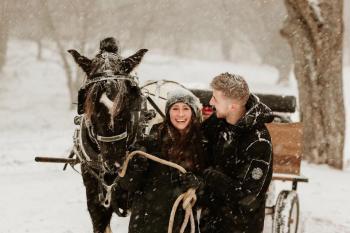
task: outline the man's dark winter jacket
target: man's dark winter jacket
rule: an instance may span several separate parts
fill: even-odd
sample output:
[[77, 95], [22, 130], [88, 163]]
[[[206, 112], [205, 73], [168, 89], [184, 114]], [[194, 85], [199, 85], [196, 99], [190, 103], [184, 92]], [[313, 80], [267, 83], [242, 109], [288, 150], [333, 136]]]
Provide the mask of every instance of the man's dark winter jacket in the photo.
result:
[[202, 213], [200, 223], [201, 233], [219, 233], [228, 232], [232, 233], [236, 232], [255, 233], [262, 232], [263, 229], [266, 193], [272, 177], [272, 148], [271, 139], [268, 131], [264, 124], [273, 121], [271, 111], [267, 106], [260, 102], [256, 96], [251, 95], [246, 105], [246, 114], [234, 125], [229, 124], [223, 119], [218, 119], [214, 114], [203, 123], [203, 127], [204, 133], [208, 140], [209, 148], [209, 154], [211, 167], [204, 172], [204, 177], [206, 184]]

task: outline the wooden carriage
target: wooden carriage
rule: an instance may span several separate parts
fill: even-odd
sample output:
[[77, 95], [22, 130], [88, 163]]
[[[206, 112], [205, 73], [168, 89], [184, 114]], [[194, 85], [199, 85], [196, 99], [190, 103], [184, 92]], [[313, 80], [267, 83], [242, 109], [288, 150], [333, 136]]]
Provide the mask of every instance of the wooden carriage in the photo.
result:
[[[266, 215], [272, 215], [272, 233], [298, 233], [299, 213], [300, 206], [297, 191], [297, 186], [298, 182], [308, 182], [308, 179], [300, 174], [300, 170], [302, 155], [302, 147], [303, 127], [301, 122], [291, 122], [288, 114], [295, 112], [296, 104], [296, 100], [294, 96], [262, 95], [257, 94], [261, 101], [271, 108], [275, 116], [275, 121], [266, 125], [272, 138], [273, 150], [273, 181], [292, 182], [291, 190], [283, 190], [279, 193], [275, 203], [271, 206], [267, 206], [265, 210]], [[191, 91], [202, 101], [204, 114], [209, 116], [210, 112], [209, 101], [211, 97], [211, 92], [207, 90], [192, 89]]]

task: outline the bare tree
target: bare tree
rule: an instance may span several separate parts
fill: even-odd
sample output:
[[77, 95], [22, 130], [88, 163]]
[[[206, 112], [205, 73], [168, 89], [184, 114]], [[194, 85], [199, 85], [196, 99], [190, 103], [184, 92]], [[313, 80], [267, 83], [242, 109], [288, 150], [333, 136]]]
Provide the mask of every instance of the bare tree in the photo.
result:
[[[128, 12], [129, 16], [139, 20], [132, 20], [128, 23], [128, 27], [131, 28], [130, 33], [130, 38], [134, 43], [135, 48], [143, 48], [146, 46], [146, 42], [149, 35], [156, 30], [154, 21], [158, 12], [157, 11], [159, 7], [159, 1], [153, 1], [153, 4], [144, 4], [141, 2], [136, 2], [132, 5], [129, 3], [118, 7], [119, 14], [124, 17], [123, 12]], [[129, 19], [131, 17], [126, 17]]]
[[344, 16], [345, 28], [344, 37], [345, 39], [344, 44], [345, 48], [344, 53], [345, 51], [347, 65], [350, 65], [350, 1], [345, 1], [344, 4]]
[[[67, 86], [69, 91], [71, 103], [75, 103], [75, 97], [73, 89], [73, 80], [72, 69], [67, 59], [66, 52], [66, 50], [63, 45], [62, 41], [58, 32], [55, 26], [49, 6], [49, 2], [47, 2], [44, 0], [42, 0], [42, 4], [43, 8], [45, 21], [56, 44], [58, 49], [58, 51], [63, 63], [63, 65], [67, 79]], [[70, 108], [73, 109], [73, 105], [71, 105]]]
[[42, 8], [42, 1], [38, 0], [32, 0], [30, 4], [26, 5], [25, 9], [24, 7], [19, 7], [19, 10], [22, 11], [22, 14], [26, 15], [30, 12], [36, 12], [36, 13], [35, 17], [31, 18], [30, 22], [31, 21], [32, 25], [37, 25], [34, 27], [35, 26], [30, 27], [30, 33], [27, 38], [32, 40], [36, 43], [37, 47], [37, 60], [41, 60], [43, 59], [42, 55], [43, 49], [43, 39], [47, 38], [47, 31], [48, 33], [47, 27], [43, 13], [40, 9]]
[[288, 41], [292, 49], [295, 63], [295, 74], [298, 84], [301, 115], [304, 127], [304, 157], [309, 161], [320, 164], [326, 163], [336, 168], [342, 169], [343, 165], [343, 155], [345, 124], [345, 117], [342, 86], [342, 55], [343, 33], [343, 22], [342, 18], [343, 10], [343, 0], [337, 0], [330, 1], [325, 0], [285, 0], [285, 4], [288, 12], [288, 16], [284, 23], [281, 33]]
[[230, 51], [233, 43], [236, 43], [240, 33], [245, 35], [246, 38], [251, 42], [262, 61], [262, 63], [274, 66], [279, 72], [279, 76], [278, 83], [287, 83], [292, 66], [292, 57], [290, 49], [287, 44], [283, 39], [279, 32], [280, 24], [282, 23], [285, 12], [283, 8], [283, 4], [278, 0], [250, 1], [239, 0], [233, 1], [221, 0], [217, 4], [221, 12], [222, 24], [226, 26], [220, 30], [222, 37], [222, 53], [225, 60], [230, 60], [231, 55]]
[[279, 72], [279, 78], [277, 83], [288, 83], [290, 73], [292, 68], [293, 60], [290, 48], [279, 32], [281, 25], [286, 14], [282, 1], [278, 0], [267, 0], [263, 1], [257, 1], [254, 5], [254, 11], [257, 15], [258, 20], [263, 23], [264, 27], [259, 27], [265, 29], [265, 31], [258, 30], [264, 38], [266, 39], [259, 43], [257, 40], [258, 36], [251, 36], [251, 40], [252, 39], [262, 59], [262, 63], [273, 65]]
[[[78, 47], [79, 51], [83, 54], [86, 54], [87, 38], [89, 34], [89, 23], [91, 20], [90, 16], [91, 17], [89, 9], [93, 6], [93, 4], [92, 0], [85, 0], [83, 1], [80, 0], [76, 1], [71, 1], [71, 4], [74, 8], [75, 12], [79, 15], [78, 20], [78, 25], [80, 25], [79, 29], [80, 28], [78, 36]], [[72, 102], [75, 102], [78, 90], [81, 83], [82, 78], [85, 75], [81, 69], [76, 69], [75, 78], [72, 77], [71, 85], [70, 88], [71, 96], [73, 97]]]
[[[79, 88], [82, 78], [84, 74], [80, 70], [76, 70], [75, 76], [74, 73], [74, 69], [68, 59], [67, 49], [71, 49], [65, 45], [65, 38], [68, 38], [69, 41], [76, 40], [78, 45], [77, 46], [81, 53], [85, 53], [86, 46], [89, 33], [90, 19], [89, 14], [94, 7], [94, 1], [91, 0], [87, 1], [77, 0], [73, 2], [69, 1], [71, 10], [74, 14], [78, 22], [74, 22], [77, 27], [76, 31], [70, 35], [65, 34], [65, 24], [67, 24], [66, 20], [62, 21], [55, 19], [53, 15], [54, 10], [53, 12], [50, 8], [49, 2], [42, 0], [43, 16], [48, 27], [51, 35], [57, 46], [58, 52], [61, 58], [66, 76], [67, 80], [67, 87], [69, 91], [70, 97], [70, 101], [73, 105], [70, 105], [70, 110], [74, 108], [74, 103], [76, 102], [77, 92]], [[61, 31], [59, 26], [64, 27]]]
[[4, 0], [0, 2], [0, 73], [2, 69], [6, 62], [7, 46], [9, 35], [9, 16], [8, 14], [9, 2], [8, 0]]

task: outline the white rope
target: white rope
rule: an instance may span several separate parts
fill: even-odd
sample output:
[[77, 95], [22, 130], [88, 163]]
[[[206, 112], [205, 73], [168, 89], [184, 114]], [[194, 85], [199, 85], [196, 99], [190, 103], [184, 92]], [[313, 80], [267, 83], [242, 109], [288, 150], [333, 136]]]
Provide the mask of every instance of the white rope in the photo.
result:
[[194, 217], [192, 209], [196, 201], [196, 197], [195, 190], [196, 189], [190, 188], [187, 192], [180, 195], [176, 200], [173, 205], [169, 221], [168, 229], [168, 233], [172, 233], [173, 225], [176, 211], [180, 202], [183, 201], [182, 207], [185, 211], [185, 217], [180, 229], [180, 233], [183, 233], [185, 230], [189, 220], [190, 220], [191, 224], [191, 233], [195, 233], [195, 224]]
[[139, 150], [131, 152], [127, 155], [126, 159], [123, 164], [121, 172], [119, 172], [119, 176], [122, 177], [124, 177], [128, 166], [129, 161], [133, 158], [134, 155], [138, 154], [143, 156], [147, 158], [157, 162], [174, 168], [179, 170], [180, 172], [185, 173], [186, 173], [186, 170], [178, 164], [161, 159], [155, 156]]
[[[189, 220], [191, 224], [191, 233], [195, 233], [195, 224], [193, 212], [192, 208], [196, 202], [196, 198], [195, 189], [189, 187], [188, 191], [180, 195], [176, 200], [173, 205], [170, 216], [169, 220], [168, 229], [168, 233], [172, 233], [173, 225], [176, 211], [180, 202], [183, 200], [182, 207], [185, 211], [185, 215], [184, 220], [180, 229], [180, 233], [183, 233], [185, 230]], [[181, 173], [186, 173], [186, 170], [178, 164], [161, 159], [155, 156], [142, 151], [137, 150], [132, 152], [128, 154], [122, 168], [121, 172], [119, 172], [119, 176], [124, 177], [126, 173], [129, 161], [133, 158], [133, 156], [137, 154], [145, 157], [159, 163], [178, 169]]]

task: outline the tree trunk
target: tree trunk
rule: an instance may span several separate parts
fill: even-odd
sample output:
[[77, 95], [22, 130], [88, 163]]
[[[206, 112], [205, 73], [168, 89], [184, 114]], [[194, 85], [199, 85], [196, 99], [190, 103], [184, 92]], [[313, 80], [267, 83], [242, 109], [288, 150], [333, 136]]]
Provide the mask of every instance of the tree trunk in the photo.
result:
[[0, 2], [0, 73], [6, 62], [7, 46], [8, 39], [9, 35], [9, 24], [8, 15], [7, 10], [8, 12], [8, 6], [9, 2], [5, 0]]
[[344, 53], [345, 53], [346, 63], [344, 64], [350, 65], [350, 1], [345, 1], [344, 4], [344, 14], [345, 30], [344, 37], [345, 39], [344, 44], [345, 48]]
[[275, 68], [277, 69], [279, 73], [279, 77], [276, 83], [277, 84], [279, 84], [284, 85], [289, 83], [289, 75], [292, 68], [291, 64], [286, 62], [284, 63], [286, 64], [282, 64], [278, 63], [274, 64]]
[[222, 32], [221, 43], [221, 50], [223, 57], [224, 60], [226, 61], [230, 61], [231, 59], [231, 54], [233, 39], [232, 41], [232, 36], [226, 34], [229, 34], [225, 31]]
[[50, 11], [49, 7], [49, 3], [43, 0], [42, 1], [44, 12], [44, 17], [48, 27], [58, 48], [59, 54], [62, 60], [63, 64], [63, 65], [67, 79], [67, 87], [69, 91], [71, 105], [70, 103], [70, 109], [73, 109], [74, 107], [73, 103], [76, 102], [76, 97], [74, 94], [73, 80], [72, 71], [67, 59], [66, 52], [61, 42], [61, 40], [57, 31], [54, 25], [54, 24]]
[[236, 32], [233, 30], [235, 22], [232, 22], [231, 14], [229, 13], [232, 13], [228, 10], [232, 8], [227, 4], [225, 0], [223, 0], [219, 2], [221, 9], [223, 13], [220, 15], [223, 25], [225, 29], [221, 30], [221, 44], [220, 42], [221, 48], [221, 52], [224, 60], [226, 61], [230, 61], [231, 59], [231, 52], [233, 45], [234, 40], [231, 38], [235, 36], [234, 33]]
[[330, 1], [326, 0], [313, 1], [308, 0], [285, 0], [285, 4], [288, 12], [288, 16], [285, 21], [281, 33], [288, 41], [292, 49], [295, 63], [294, 70], [298, 84], [301, 116], [304, 127], [304, 158], [311, 162], [319, 164], [328, 164], [341, 170], [343, 166], [343, 156], [345, 125], [345, 116], [342, 85], [342, 54], [343, 32], [343, 22], [342, 18], [343, 8], [343, 0], [337, 0]]
[[[90, 1], [85, 1], [80, 5], [82, 8], [79, 19], [80, 31], [78, 40], [79, 46], [78, 44], [79, 49], [78, 51], [82, 54], [86, 54], [86, 49], [88, 30], [89, 26], [88, 23], [88, 7], [92, 5]], [[74, 102], [77, 102], [78, 91], [82, 83], [82, 81], [86, 75], [80, 67], [76, 70], [75, 75], [75, 79], [72, 83], [71, 92], [72, 90], [72, 95], [74, 98]]]
[[42, 60], [42, 48], [43, 50], [42, 42], [40, 38], [38, 38], [34, 41], [37, 43], [37, 60], [40, 60], [38, 61]]

